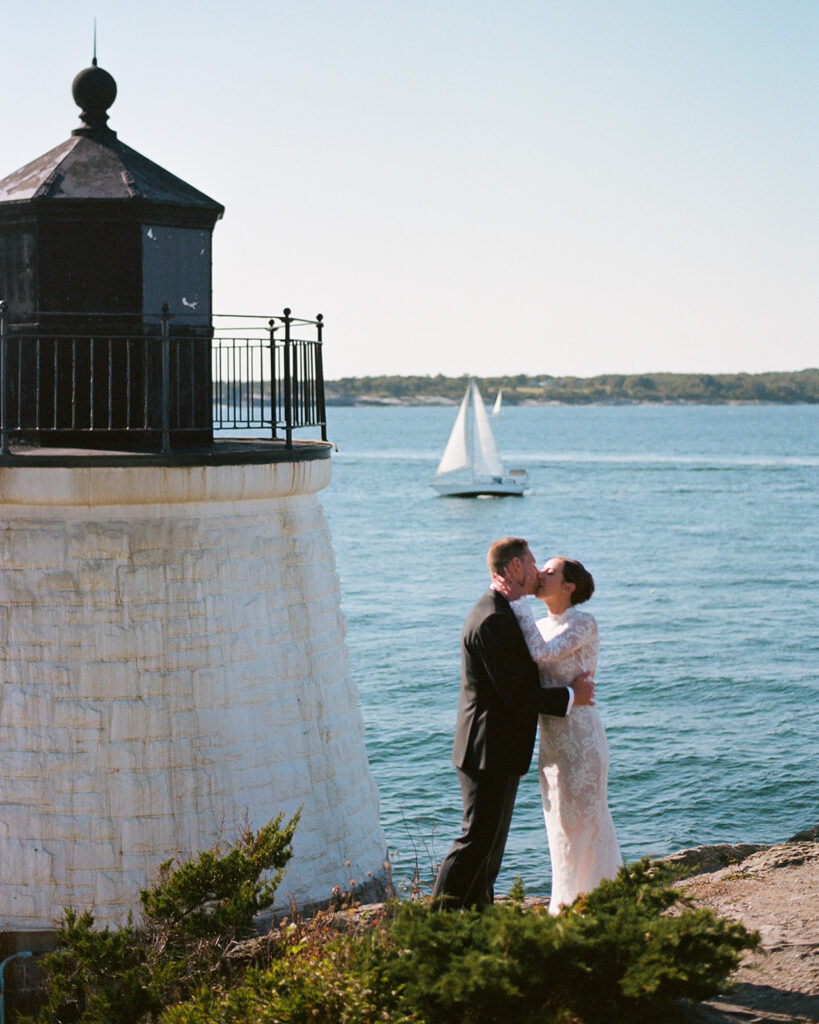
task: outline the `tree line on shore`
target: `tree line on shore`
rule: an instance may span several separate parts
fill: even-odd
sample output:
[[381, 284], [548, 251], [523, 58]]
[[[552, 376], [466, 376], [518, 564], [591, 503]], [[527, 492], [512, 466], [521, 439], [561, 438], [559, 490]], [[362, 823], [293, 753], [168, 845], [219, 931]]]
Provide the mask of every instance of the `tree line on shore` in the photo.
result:
[[[799, 371], [721, 374], [655, 373], [634, 375], [604, 374], [587, 378], [520, 374], [515, 376], [475, 378], [485, 398], [490, 399], [502, 388], [505, 404], [672, 403], [724, 404], [729, 403], [819, 403], [819, 368]], [[423, 376], [379, 376], [349, 377], [325, 381], [325, 393], [328, 405], [381, 404], [434, 404], [438, 402], [456, 402], [462, 399], [469, 377]]]

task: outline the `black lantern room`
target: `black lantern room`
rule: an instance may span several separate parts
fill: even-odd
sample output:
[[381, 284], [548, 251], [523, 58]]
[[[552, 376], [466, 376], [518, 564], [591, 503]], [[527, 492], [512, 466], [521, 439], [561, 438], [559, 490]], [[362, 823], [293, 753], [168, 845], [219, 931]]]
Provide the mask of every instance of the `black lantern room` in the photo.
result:
[[65, 142], [0, 181], [0, 299], [5, 303], [2, 379], [4, 423], [20, 443], [45, 446], [143, 450], [204, 445], [212, 443], [211, 322], [211, 246], [213, 227], [224, 211], [223, 206], [119, 141], [106, 122], [118, 88], [112, 76], [95, 61], [75, 77], [72, 88], [82, 123]]

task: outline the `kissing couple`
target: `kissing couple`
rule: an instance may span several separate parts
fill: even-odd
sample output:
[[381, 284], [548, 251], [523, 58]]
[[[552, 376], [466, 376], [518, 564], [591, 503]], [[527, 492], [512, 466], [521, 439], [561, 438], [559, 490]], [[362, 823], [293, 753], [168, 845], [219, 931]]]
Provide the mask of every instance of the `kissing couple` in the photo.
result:
[[[461, 788], [463, 807], [462, 831], [441, 864], [431, 895], [443, 909], [491, 905], [509, 830], [519, 782], [530, 766], [538, 721], [540, 726], [539, 776], [552, 868], [551, 913], [616, 873], [622, 861], [607, 801], [608, 747], [602, 722], [594, 703], [594, 675], [599, 647], [597, 624], [593, 616], [579, 608], [594, 592], [593, 576], [577, 561], [562, 557], [550, 559], [540, 571], [525, 539], [507, 536], [492, 543], [487, 556], [491, 584], [467, 616], [461, 637], [462, 669], [453, 756]], [[549, 614], [536, 623], [527, 596], [543, 599]]]

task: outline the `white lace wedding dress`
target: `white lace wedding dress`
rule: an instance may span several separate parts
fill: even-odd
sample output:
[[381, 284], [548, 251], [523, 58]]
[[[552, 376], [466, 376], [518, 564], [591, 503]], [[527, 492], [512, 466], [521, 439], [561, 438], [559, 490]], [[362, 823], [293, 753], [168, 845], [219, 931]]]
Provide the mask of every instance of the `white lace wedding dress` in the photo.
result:
[[[622, 861], [614, 826], [607, 802], [608, 746], [601, 718], [596, 707], [574, 706], [566, 719], [542, 714], [539, 719], [539, 776], [552, 868], [550, 913], [557, 913], [561, 905], [571, 903], [579, 894], [590, 891], [603, 879], [614, 877]], [[557, 616], [550, 614], [536, 623], [527, 598], [511, 603], [533, 659], [537, 663], [543, 686], [567, 686], [579, 673], [596, 669], [599, 646], [597, 623], [593, 616], [576, 606]]]

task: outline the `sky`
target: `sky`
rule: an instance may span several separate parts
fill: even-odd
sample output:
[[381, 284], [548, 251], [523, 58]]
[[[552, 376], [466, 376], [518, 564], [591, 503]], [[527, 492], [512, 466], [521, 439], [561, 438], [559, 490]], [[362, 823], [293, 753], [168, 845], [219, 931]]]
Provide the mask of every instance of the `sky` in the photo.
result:
[[222, 313], [325, 315], [325, 377], [386, 374], [571, 375], [619, 373], [799, 370], [819, 363], [819, 0], [326, 0], [142, 1], [102, 0], [0, 0], [0, 178], [64, 141], [80, 122], [70, 89], [74, 74], [91, 63], [95, 16], [98, 61], [119, 84], [109, 123], [121, 140], [226, 206], [214, 232], [213, 309]]

